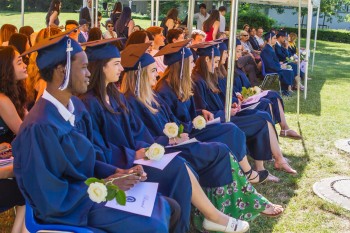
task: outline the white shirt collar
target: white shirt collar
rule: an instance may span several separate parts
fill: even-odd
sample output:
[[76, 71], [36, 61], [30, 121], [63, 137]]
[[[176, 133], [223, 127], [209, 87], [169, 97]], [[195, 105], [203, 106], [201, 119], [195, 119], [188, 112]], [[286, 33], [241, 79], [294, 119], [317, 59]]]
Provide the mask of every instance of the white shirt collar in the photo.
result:
[[65, 121], [69, 121], [72, 126], [74, 126], [75, 120], [75, 115], [73, 114], [75, 109], [72, 101], [70, 99], [68, 105], [68, 109], [60, 102], [53, 96], [48, 92], [45, 89], [42, 97], [52, 103], [56, 107], [60, 114], [64, 119]]

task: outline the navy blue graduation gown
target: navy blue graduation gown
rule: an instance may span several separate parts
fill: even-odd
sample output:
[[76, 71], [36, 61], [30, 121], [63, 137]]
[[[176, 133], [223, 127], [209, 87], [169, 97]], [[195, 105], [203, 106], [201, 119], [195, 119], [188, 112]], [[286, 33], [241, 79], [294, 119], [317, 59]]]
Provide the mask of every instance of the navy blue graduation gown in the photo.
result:
[[267, 73], [273, 73], [271, 72], [277, 73], [279, 74], [279, 78], [282, 84], [289, 85], [293, 85], [294, 81], [294, 75], [293, 71], [289, 70], [281, 69], [281, 64], [280, 66], [279, 60], [273, 48], [268, 44], [263, 48], [263, 49], [260, 55], [264, 63], [265, 69]]
[[56, 223], [68, 225], [85, 226], [91, 227], [94, 232], [167, 232], [170, 215], [170, 208], [165, 199], [157, 196], [154, 210], [151, 218], [133, 214], [109, 208], [101, 204], [94, 203], [88, 198], [87, 187], [84, 182], [89, 177], [105, 178], [114, 173], [116, 168], [95, 160], [95, 151], [88, 134], [92, 132], [88, 114], [83, 111], [84, 106], [77, 98], [71, 97], [75, 108], [74, 112], [76, 127], [71, 126], [69, 122], [64, 120], [54, 105], [50, 102], [42, 98], [36, 103], [25, 119], [16, 138], [13, 143], [14, 163], [14, 170], [18, 184], [25, 198], [33, 207], [36, 217], [46, 223]]
[[178, 99], [175, 93], [165, 80], [160, 80], [157, 86], [156, 90], [160, 98], [169, 110], [169, 114], [175, 116], [174, 122], [177, 121], [185, 126], [185, 132], [188, 133], [191, 138], [194, 137], [203, 142], [220, 142], [226, 144], [236, 158], [239, 163], [246, 155], [247, 151], [244, 131], [243, 133], [236, 125], [230, 122], [210, 125], [203, 129], [199, 130], [194, 129], [192, 125], [192, 120], [198, 115], [202, 115], [200, 110], [197, 114], [193, 96], [188, 100], [183, 102]]
[[[180, 155], [190, 163], [199, 176], [199, 181], [202, 187], [220, 187], [228, 184], [232, 182], [232, 178], [230, 162], [230, 150], [225, 144], [218, 142], [213, 142], [209, 143], [205, 142], [198, 142], [179, 146], [173, 148], [168, 148], [166, 152], [183, 151]], [[159, 104], [158, 109], [155, 103], [153, 107], [159, 111], [154, 114], [132, 94], [125, 95], [134, 113], [143, 121], [150, 132], [154, 137], [165, 136], [163, 130], [166, 123], [173, 122], [179, 125], [181, 124], [171, 112], [159, 97], [155, 99]]]
[[[94, 143], [105, 150], [112, 150], [108, 157], [97, 158], [105, 161], [110, 164], [124, 168], [131, 168], [134, 164], [136, 151], [142, 148], [146, 148], [155, 142], [165, 145], [168, 145], [168, 137], [158, 137], [156, 142], [140, 119], [133, 113], [124, 96], [120, 94], [121, 101], [126, 106], [129, 111], [127, 112], [120, 107], [114, 97], [110, 96], [109, 98], [111, 106], [116, 113], [112, 113], [105, 109], [91, 91], [81, 97], [84, 103], [91, 116], [94, 133]], [[188, 232], [189, 226], [191, 203], [191, 194], [192, 192], [190, 179], [185, 164], [187, 162], [177, 155], [163, 170], [145, 166], [143, 167], [148, 177], [147, 181], [154, 182], [158, 182], [159, 186], [158, 191], [164, 195], [174, 199], [178, 202], [181, 207], [181, 212], [180, 221], [176, 229], [179, 232]]]
[[242, 91], [242, 87], [250, 88], [251, 86], [251, 84], [248, 78], [245, 73], [241, 69], [236, 66], [235, 68], [234, 83], [234, 91], [236, 92], [240, 92]]
[[[269, 138], [269, 133], [267, 123], [267, 121], [272, 122], [271, 116], [268, 113], [252, 109], [242, 111], [238, 112], [235, 116], [231, 116], [231, 121], [235, 124], [245, 133], [246, 137], [247, 145], [249, 153], [255, 160], [270, 160], [272, 155]], [[194, 74], [192, 78], [194, 82], [194, 97], [197, 109], [205, 109], [213, 113], [216, 117], [220, 117], [223, 122], [225, 120], [224, 105], [221, 98], [219, 94], [213, 93], [207, 86], [205, 82], [202, 77], [198, 74]]]
[[[277, 43], [276, 42], [275, 48], [275, 52], [280, 62], [286, 62], [287, 58], [291, 57], [292, 55], [289, 50], [284, 47], [281, 46]], [[287, 64], [291, 66], [293, 70], [294, 76], [297, 76], [298, 74], [297, 64], [292, 62], [288, 62]], [[305, 74], [301, 70], [300, 75], [303, 78]]]
[[[283, 101], [280, 95], [275, 91], [269, 90], [267, 95], [266, 95], [262, 98], [259, 100], [259, 104], [255, 107], [255, 109], [269, 113], [272, 117], [275, 123], [280, 123], [281, 121], [280, 112], [278, 104], [278, 99], [279, 99], [281, 103], [283, 108], [284, 108]], [[218, 80], [218, 86], [221, 92], [219, 94], [223, 103], [225, 103], [225, 102], [227, 79], [226, 77], [219, 77]], [[241, 86], [236, 90], [234, 89], [232, 100], [232, 103], [238, 103], [238, 100], [235, 92], [241, 92], [243, 86]], [[245, 76], [246, 78], [245, 72], [244, 74], [243, 70], [240, 76], [244, 77]], [[249, 105], [244, 105], [243, 108], [251, 106]], [[272, 108], [272, 112], [271, 114], [270, 104]], [[236, 84], [236, 79], [235, 82]]]

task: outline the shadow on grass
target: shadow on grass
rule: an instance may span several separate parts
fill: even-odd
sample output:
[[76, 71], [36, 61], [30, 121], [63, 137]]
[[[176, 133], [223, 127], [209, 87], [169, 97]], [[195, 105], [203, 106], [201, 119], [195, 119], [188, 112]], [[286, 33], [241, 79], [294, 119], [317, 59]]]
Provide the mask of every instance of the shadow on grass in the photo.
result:
[[[273, 166], [273, 162], [267, 164], [266, 168], [274, 175], [280, 178], [282, 182], [276, 183], [269, 182], [265, 184], [254, 185], [261, 194], [271, 201], [276, 204], [280, 204], [286, 207], [290, 201], [295, 195], [295, 190], [298, 190], [298, 180], [302, 177], [307, 165], [310, 160], [309, 153], [306, 147], [304, 139], [303, 138], [301, 142], [303, 149], [303, 155], [295, 156], [291, 154], [284, 154], [284, 156], [288, 158], [293, 166], [293, 168], [297, 170], [298, 174], [294, 176], [283, 172], [274, 170]], [[265, 233], [272, 232], [275, 226], [279, 220], [278, 218], [269, 218], [261, 216], [251, 222], [251, 228], [250, 233]], [[298, 122], [299, 131], [301, 136], [303, 136], [303, 132], [299, 123]]]

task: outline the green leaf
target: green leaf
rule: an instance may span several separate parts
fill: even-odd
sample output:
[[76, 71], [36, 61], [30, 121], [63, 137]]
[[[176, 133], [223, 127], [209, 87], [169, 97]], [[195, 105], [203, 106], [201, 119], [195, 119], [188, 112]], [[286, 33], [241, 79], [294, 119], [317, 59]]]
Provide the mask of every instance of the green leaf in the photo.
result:
[[106, 200], [109, 201], [113, 200], [115, 198], [116, 194], [117, 191], [112, 188], [111, 186], [107, 186], [107, 195]]
[[184, 126], [181, 124], [180, 124], [178, 132], [178, 137], [181, 137], [179, 136], [183, 133], [184, 129]]
[[107, 188], [109, 188], [115, 190], [116, 192], [120, 190], [119, 187], [113, 184], [112, 185], [108, 185]]
[[90, 177], [92, 178], [88, 178], [85, 182], [85, 183], [88, 187], [91, 183], [99, 182], [97, 183], [103, 183], [104, 185], [104, 181], [100, 179], [94, 178], [96, 177]]
[[120, 191], [116, 192], [116, 195], [115, 195], [117, 203], [121, 205], [125, 206], [126, 202], [126, 195], [124, 191], [122, 190], [118, 190]]

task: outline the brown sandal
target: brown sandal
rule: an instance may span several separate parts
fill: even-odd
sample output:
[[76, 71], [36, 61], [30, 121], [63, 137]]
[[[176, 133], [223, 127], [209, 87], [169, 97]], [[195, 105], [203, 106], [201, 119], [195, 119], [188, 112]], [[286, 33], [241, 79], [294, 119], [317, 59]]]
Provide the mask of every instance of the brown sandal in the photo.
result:
[[[287, 129], [285, 130], [281, 130], [279, 135], [280, 137], [284, 137], [296, 140], [300, 140], [303, 138], [293, 130], [291, 129]], [[296, 133], [295, 134], [295, 135], [292, 134]]]

